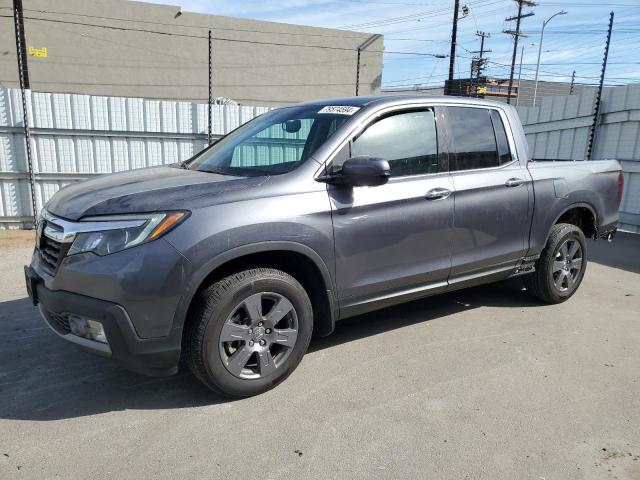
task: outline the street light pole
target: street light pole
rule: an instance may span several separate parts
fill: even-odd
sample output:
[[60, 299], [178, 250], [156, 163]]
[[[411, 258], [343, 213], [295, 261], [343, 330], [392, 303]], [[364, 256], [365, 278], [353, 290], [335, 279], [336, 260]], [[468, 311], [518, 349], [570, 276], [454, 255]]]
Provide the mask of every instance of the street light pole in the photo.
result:
[[519, 101], [522, 91], [520, 87], [521, 85], [521, 80], [522, 66], [524, 51], [524, 45], [522, 45], [521, 50], [520, 61], [518, 77], [518, 95], [516, 98], [516, 107], [519, 106]]
[[563, 10], [556, 13], [549, 18], [543, 22], [539, 47], [537, 63], [535, 77], [535, 81], [533, 102], [533, 106], [535, 106], [536, 102], [538, 82], [538, 76], [540, 63], [541, 53], [544, 35], [544, 30], [546, 26], [555, 16], [560, 15], [564, 15], [568, 13]]

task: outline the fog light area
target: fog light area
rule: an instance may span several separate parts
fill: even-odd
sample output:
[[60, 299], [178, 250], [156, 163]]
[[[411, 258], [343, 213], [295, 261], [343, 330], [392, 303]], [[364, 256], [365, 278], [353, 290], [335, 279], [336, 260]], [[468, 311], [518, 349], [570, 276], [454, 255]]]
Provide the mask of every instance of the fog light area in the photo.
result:
[[108, 342], [102, 324], [97, 321], [73, 315], [68, 315], [70, 332], [75, 335], [81, 337], [91, 340], [107, 344]]

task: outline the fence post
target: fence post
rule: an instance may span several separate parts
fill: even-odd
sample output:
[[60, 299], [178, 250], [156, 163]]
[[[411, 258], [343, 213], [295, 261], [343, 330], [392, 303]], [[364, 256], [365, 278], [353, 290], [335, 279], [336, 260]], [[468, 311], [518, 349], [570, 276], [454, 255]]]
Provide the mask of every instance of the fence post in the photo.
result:
[[35, 182], [31, 149], [29, 118], [26, 97], [26, 92], [30, 86], [29, 82], [25, 42], [22, 0], [14, 0], [13, 7], [15, 34], [19, 76], [23, 115], [23, 122], [25, 141], [25, 150], [27, 162], [31, 199], [33, 222], [33, 228], [36, 228], [37, 207], [36, 205]]

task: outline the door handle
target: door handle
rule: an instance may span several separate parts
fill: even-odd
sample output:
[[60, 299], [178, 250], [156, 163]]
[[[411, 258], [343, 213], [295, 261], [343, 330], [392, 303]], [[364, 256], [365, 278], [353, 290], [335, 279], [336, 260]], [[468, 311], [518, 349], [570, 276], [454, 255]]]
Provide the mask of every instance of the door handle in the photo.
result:
[[448, 197], [449, 197], [452, 192], [449, 190], [445, 188], [435, 188], [430, 190], [426, 193], [425, 198], [429, 200], [444, 199]]
[[525, 183], [526, 182], [522, 179], [518, 178], [510, 178], [505, 182], [505, 186], [508, 187], [516, 187], [521, 185]]

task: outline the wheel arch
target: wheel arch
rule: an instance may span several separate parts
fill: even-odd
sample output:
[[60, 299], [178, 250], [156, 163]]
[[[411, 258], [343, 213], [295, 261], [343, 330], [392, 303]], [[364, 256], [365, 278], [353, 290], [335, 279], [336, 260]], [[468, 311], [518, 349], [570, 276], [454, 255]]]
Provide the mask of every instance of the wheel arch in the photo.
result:
[[547, 242], [554, 226], [559, 223], [566, 223], [576, 225], [582, 230], [586, 237], [595, 238], [597, 235], [598, 222], [597, 224], [598, 216], [596, 210], [591, 204], [584, 202], [569, 204], [558, 214], [549, 228], [546, 236], [545, 243]]
[[333, 277], [322, 258], [311, 247], [295, 242], [275, 241], [244, 245], [227, 251], [217, 256], [199, 268], [194, 274], [178, 303], [174, 317], [173, 328], [175, 334], [181, 336], [192, 306], [202, 288], [230, 274], [247, 268], [264, 267], [278, 268], [294, 276], [305, 288], [308, 292], [314, 308], [314, 334], [325, 336], [332, 332], [338, 315]]

